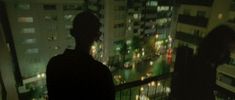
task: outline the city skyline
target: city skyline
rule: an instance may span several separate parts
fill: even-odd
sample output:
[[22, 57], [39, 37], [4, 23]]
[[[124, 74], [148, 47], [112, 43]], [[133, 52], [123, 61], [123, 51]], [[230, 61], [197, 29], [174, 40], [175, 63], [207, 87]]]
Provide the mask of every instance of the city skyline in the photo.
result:
[[[9, 0], [0, 1], [1, 5], [1, 19], [0, 23], [1, 39], [1, 49], [4, 48], [0, 53], [9, 58], [3, 61], [11, 63], [11, 68], [1, 67], [8, 65], [0, 65], [1, 69], [2, 70], [10, 71], [8, 75], [3, 73], [2, 77], [10, 75], [10, 79], [13, 79], [10, 84], [16, 84], [15, 91], [12, 95], [16, 95], [20, 97], [21, 94], [28, 93], [30, 89], [42, 86], [43, 91], [46, 92], [45, 75], [46, 65], [51, 57], [63, 53], [65, 49], [74, 49], [75, 44], [73, 38], [70, 34], [70, 30], [72, 27], [72, 22], [75, 15], [87, 9], [92, 10], [99, 18], [102, 25], [101, 26], [100, 30], [102, 34], [100, 38], [101, 41], [95, 43], [91, 48], [91, 55], [97, 60], [108, 66], [116, 78], [123, 74], [121, 77], [125, 77], [125, 70], [136, 69], [137, 72], [144, 68], [144, 69], [130, 81], [142, 79], [142, 74], [155, 74], [150, 71], [158, 69], [152, 66], [158, 66], [159, 61], [163, 62], [166, 61], [166, 65], [173, 69], [175, 54], [175, 49], [179, 46], [184, 45], [194, 49], [194, 53], [196, 53], [198, 43], [215, 27], [227, 21], [232, 24], [234, 24], [235, 14], [235, 2], [232, 0], [208, 0], [204, 1], [188, 0], [134, 0], [53, 0], [49, 1], [45, 0], [34, 0], [30, 1], [24, 0], [21, 1]], [[235, 58], [235, 52], [231, 56]], [[4, 84], [7, 79], [3, 78]], [[1, 61], [5, 58], [1, 57]], [[8, 88], [5, 89], [8, 93]], [[125, 82], [129, 82], [127, 79]]]

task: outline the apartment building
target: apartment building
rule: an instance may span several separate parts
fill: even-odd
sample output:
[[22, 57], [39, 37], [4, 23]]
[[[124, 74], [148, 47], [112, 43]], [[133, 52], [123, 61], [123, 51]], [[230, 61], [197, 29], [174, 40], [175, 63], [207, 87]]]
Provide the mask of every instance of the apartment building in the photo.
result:
[[181, 45], [187, 45], [192, 48], [196, 49], [197, 46], [201, 39], [207, 35], [207, 33], [215, 27], [229, 20], [233, 20], [234, 16], [233, 10], [232, 9], [233, 1], [231, 0], [196, 0], [177, 0], [178, 5], [177, 10], [178, 15], [176, 28], [175, 31], [175, 38], [177, 41], [176, 46]]

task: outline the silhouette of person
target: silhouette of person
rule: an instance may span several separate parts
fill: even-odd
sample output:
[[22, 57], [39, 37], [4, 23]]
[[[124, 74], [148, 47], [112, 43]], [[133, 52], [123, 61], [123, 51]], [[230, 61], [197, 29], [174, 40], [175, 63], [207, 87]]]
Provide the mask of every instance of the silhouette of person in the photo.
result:
[[[216, 81], [216, 70], [217, 66], [227, 63], [230, 61], [230, 54], [233, 49], [234, 51], [235, 41], [235, 33], [234, 28], [235, 27], [230, 24], [225, 24], [218, 26], [215, 28], [210, 32], [208, 34], [200, 43], [198, 47], [197, 52], [195, 55], [189, 56], [187, 57], [192, 60], [187, 61], [186, 65], [180, 65], [180, 64], [177, 66], [185, 66], [185, 68], [178, 69], [177, 75], [176, 79], [173, 78], [173, 84], [176, 81], [173, 87], [174, 87], [170, 99], [173, 100], [215, 100], [214, 89], [215, 91]], [[188, 51], [192, 54], [191, 50], [185, 50]], [[184, 71], [181, 70], [184, 69]]]
[[73, 27], [71, 30], [71, 35], [75, 38], [76, 44], [75, 50], [66, 49], [64, 53], [55, 57], [51, 58], [47, 66], [46, 74], [47, 78], [46, 78], [48, 93], [49, 100], [115, 100], [115, 92], [114, 85], [111, 73], [107, 67], [101, 63], [93, 59], [91, 55], [89, 54], [91, 45], [95, 41], [99, 40], [99, 36], [102, 34], [99, 31], [101, 24], [96, 16], [90, 11], [85, 11], [78, 14], [75, 18], [73, 22]]

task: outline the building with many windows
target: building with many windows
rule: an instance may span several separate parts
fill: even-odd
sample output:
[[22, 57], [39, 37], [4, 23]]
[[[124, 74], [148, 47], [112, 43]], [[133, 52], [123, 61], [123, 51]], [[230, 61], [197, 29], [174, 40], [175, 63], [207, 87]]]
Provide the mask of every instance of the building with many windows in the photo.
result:
[[197, 46], [201, 39], [206, 36], [208, 32], [218, 25], [228, 21], [232, 22], [234, 18], [234, 12], [233, 8], [234, 4], [232, 0], [198, 0], [200, 1], [192, 0], [177, 0], [178, 5], [177, 10], [178, 15], [176, 28], [175, 31], [176, 32], [175, 37], [177, 41], [176, 46], [179, 45], [187, 45], [192, 48], [196, 49]]
[[[175, 36], [174, 36], [176, 43], [175, 47], [182, 45], [185, 45], [189, 47], [194, 49], [194, 54], [196, 51], [196, 49], [201, 40], [214, 28], [219, 25], [225, 23], [229, 23], [232, 25], [234, 24], [235, 12], [234, 7], [235, 9], [235, 4], [234, 0], [177, 0], [177, 13], [178, 15], [176, 19], [177, 21], [175, 29]], [[217, 72], [217, 85], [233, 93], [234, 93], [234, 89], [235, 87], [233, 83], [234, 83], [234, 74], [235, 76], [234, 70], [235, 70], [233, 62], [230, 63], [232, 64], [223, 65], [218, 67]], [[223, 94], [225, 99], [229, 99], [229, 97]], [[234, 53], [232, 53], [232, 57], [234, 60]]]
[[[62, 53], [66, 49], [74, 49], [74, 38], [70, 34], [70, 30], [72, 27], [72, 22], [75, 15], [85, 9], [90, 9], [96, 13], [102, 23], [101, 32], [103, 33], [100, 38], [103, 42], [97, 42], [92, 48], [92, 53], [95, 58], [103, 62], [107, 62], [110, 56], [115, 55], [114, 48], [115, 41], [125, 40], [126, 41], [130, 40], [133, 36], [137, 36], [141, 38], [146, 38], [155, 37], [156, 34], [163, 40], [168, 38], [172, 34], [170, 26], [172, 25], [173, 4], [172, 0], [167, 1], [163, 0], [108, 0], [54, 0], [22, 0], [18, 1], [12, 0], [5, 0], [4, 2], [6, 6], [6, 11], [9, 21], [9, 26], [11, 30], [9, 33], [12, 37], [10, 45], [14, 45], [15, 52], [13, 54], [17, 63], [16, 70], [19, 72], [15, 72], [16, 82], [20, 98], [31, 98], [35, 97], [38, 98], [46, 95], [45, 72], [47, 63], [51, 57]], [[31, 94], [29, 97], [29, 93], [33, 93], [35, 92], [39, 92], [44, 94], [37, 95]]]
[[118, 43], [120, 43], [124, 41], [127, 45], [131, 43], [133, 41], [131, 41], [134, 36], [141, 38], [146, 41], [150, 38], [155, 37], [155, 35], [158, 35], [160, 40], [164, 40], [169, 38], [167, 37], [172, 34], [172, 30], [171, 27], [172, 23], [173, 7], [173, 0], [163, 1], [165, 0], [151, 0], [147, 1], [143, 0], [109, 0], [105, 1], [105, 27], [105, 33], [106, 37], [104, 40], [110, 41], [108, 42], [103, 42], [105, 43], [108, 50], [104, 50], [106, 55], [109, 55], [106, 57], [117, 55], [117, 51], [116, 53], [115, 50], [118, 51], [120, 46]]
[[[101, 11], [102, 7], [102, 1], [98, 0], [90, 0], [86, 1], [80, 0], [76, 1], [70, 0], [66, 1], [52, 0], [53, 1], [41, 0], [31, 1], [25, 0], [19, 1], [9, 0], [5, 1], [7, 15], [9, 20], [9, 26], [11, 30], [10, 34], [12, 35], [12, 41], [15, 47], [17, 61], [20, 74], [19, 73], [17, 79], [21, 81], [17, 87], [20, 97], [25, 99], [35, 97], [44, 97], [41, 95], [46, 95], [45, 75], [46, 65], [50, 58], [54, 56], [62, 53], [66, 49], [74, 49], [74, 40], [70, 34], [70, 30], [72, 27], [72, 22], [75, 15], [85, 9], [91, 9], [96, 13], [98, 17], [102, 17], [103, 15]], [[44, 94], [38, 95], [29, 95], [30, 92], [39, 92]]]
[[114, 50], [111, 48], [114, 48], [114, 42], [123, 39], [125, 39], [126, 35], [126, 26], [127, 8], [127, 0], [104, 0], [104, 56], [105, 61], [108, 61], [109, 57], [114, 55]]

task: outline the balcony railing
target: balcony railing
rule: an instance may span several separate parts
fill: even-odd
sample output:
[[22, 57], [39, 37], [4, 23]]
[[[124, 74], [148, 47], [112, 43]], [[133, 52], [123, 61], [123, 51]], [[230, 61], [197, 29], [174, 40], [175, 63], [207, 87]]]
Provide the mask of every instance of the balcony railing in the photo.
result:
[[182, 32], [176, 32], [175, 37], [175, 38], [183, 41], [188, 42], [192, 44], [198, 45], [202, 39], [200, 36], [190, 34]]
[[[167, 100], [169, 99], [170, 87], [172, 72], [171, 73], [163, 74], [165, 75], [156, 76], [144, 79], [145, 80], [139, 80], [119, 85], [116, 86], [116, 100]], [[217, 85], [215, 89], [215, 97], [219, 100], [235, 100], [235, 98], [234, 93], [231, 92]]]
[[178, 18], [178, 22], [191, 25], [202, 27], [207, 27], [208, 22], [208, 18], [197, 16], [183, 15], [179, 15]]
[[216, 98], [219, 100], [235, 100], [235, 94], [234, 96], [235, 93], [231, 92], [232, 91], [226, 90], [226, 89], [221, 87], [217, 85], [216, 85], [215, 89], [216, 87], [215, 92]]
[[119, 85], [116, 86], [116, 100], [166, 100], [168, 97], [170, 90], [170, 79], [171, 73], [170, 73], [162, 75], [151, 77], [146, 79], [134, 81], [132, 82], [126, 83]]

